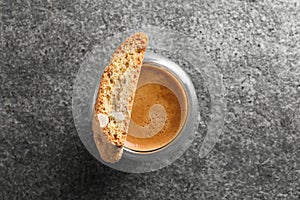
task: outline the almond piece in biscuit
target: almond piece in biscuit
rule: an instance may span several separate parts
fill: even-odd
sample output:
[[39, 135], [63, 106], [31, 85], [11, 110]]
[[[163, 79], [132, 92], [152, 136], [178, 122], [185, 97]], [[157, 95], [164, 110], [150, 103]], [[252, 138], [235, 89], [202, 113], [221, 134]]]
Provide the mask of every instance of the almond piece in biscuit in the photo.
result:
[[121, 158], [124, 144], [126, 140], [131, 114], [135, 92], [147, 45], [148, 45], [148, 36], [144, 33], [136, 33], [125, 40], [112, 55], [109, 65], [105, 69], [100, 82], [98, 93], [95, 105], [92, 126], [94, 136], [94, 140], [101, 157], [104, 161], [112, 163], [116, 162]]

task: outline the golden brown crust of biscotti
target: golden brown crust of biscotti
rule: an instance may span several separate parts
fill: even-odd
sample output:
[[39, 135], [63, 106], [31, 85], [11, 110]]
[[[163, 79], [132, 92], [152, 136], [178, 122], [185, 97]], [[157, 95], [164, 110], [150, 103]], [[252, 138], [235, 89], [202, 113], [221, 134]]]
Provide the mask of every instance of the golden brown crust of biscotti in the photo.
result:
[[[122, 153], [122, 149], [126, 139], [127, 133], [127, 129], [125, 128], [129, 126], [129, 121], [134, 97], [134, 93], [137, 82], [148, 42], [148, 38], [146, 34], [142, 33], [136, 33], [125, 40], [115, 51], [112, 56], [109, 64], [105, 69], [100, 82], [98, 93], [94, 109], [94, 118], [93, 123], [99, 123], [99, 114], [106, 116], [108, 119], [104, 125], [100, 128], [102, 133], [99, 132], [98, 127], [93, 124], [94, 139], [97, 140], [96, 144], [101, 155], [101, 157], [110, 157], [109, 162], [114, 162], [119, 159], [119, 158]], [[111, 152], [102, 149], [104, 148], [111, 149], [116, 149]], [[118, 113], [114, 115], [120, 106], [123, 108]], [[120, 99], [116, 99], [119, 93], [124, 95], [124, 99], [120, 94]], [[122, 82], [126, 83], [124, 87]], [[117, 103], [121, 105], [113, 105]]]
[[[125, 40], [116, 50], [113, 54], [112, 56], [109, 64], [105, 69], [101, 79], [100, 86], [98, 92], [97, 100], [95, 105], [95, 109], [96, 113], [106, 113], [104, 101], [105, 101], [105, 93], [100, 91], [105, 91], [107, 87], [109, 87], [113, 85], [110, 81], [113, 75], [114, 71], [116, 71], [115, 65], [113, 64], [125, 61], [121, 59], [125, 56], [125, 60], [127, 60], [125, 55], [132, 54], [136, 58], [138, 58], [138, 63], [133, 67], [138, 68], [140, 68], [142, 64], [147, 45], [148, 45], [148, 36], [144, 33], [136, 33], [130, 37]], [[123, 64], [127, 67], [125, 62], [121, 64]]]

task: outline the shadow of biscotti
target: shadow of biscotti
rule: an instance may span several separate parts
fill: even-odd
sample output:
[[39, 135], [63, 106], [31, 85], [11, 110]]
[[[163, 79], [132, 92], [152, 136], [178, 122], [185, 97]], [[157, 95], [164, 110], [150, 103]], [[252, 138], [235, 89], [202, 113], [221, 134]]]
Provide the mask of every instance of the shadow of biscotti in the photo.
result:
[[70, 141], [64, 143], [64, 150], [60, 160], [58, 163], [60, 170], [59, 174], [60, 184], [60, 195], [61, 199], [118, 199], [122, 197], [127, 197], [135, 194], [134, 189], [139, 187], [141, 183], [146, 184], [147, 178], [152, 173], [142, 174], [126, 173], [115, 170], [104, 165], [94, 158], [85, 148], [81, 143], [80, 139], [74, 136], [71, 143]]
[[[99, 194], [93, 198], [102, 199], [100, 195], [104, 195], [108, 192], [113, 192], [114, 188], [117, 188], [120, 182], [122, 182], [128, 175], [127, 173], [123, 173], [112, 169], [102, 164], [93, 157], [84, 147], [81, 143], [80, 139], [73, 138], [73, 142], [65, 142], [64, 149], [63, 153], [59, 162], [60, 168], [59, 177], [61, 185], [60, 186], [60, 194], [63, 199], [82, 199], [79, 197], [88, 196], [94, 194]], [[100, 193], [96, 191], [102, 191]]]

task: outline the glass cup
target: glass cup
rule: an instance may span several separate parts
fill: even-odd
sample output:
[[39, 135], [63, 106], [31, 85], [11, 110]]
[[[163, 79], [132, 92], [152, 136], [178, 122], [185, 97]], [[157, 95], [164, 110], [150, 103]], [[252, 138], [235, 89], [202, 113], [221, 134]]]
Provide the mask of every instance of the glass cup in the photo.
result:
[[[181, 121], [182, 124], [177, 135], [171, 142], [164, 146], [160, 148], [150, 151], [137, 151], [129, 149], [125, 145], [122, 157], [118, 162], [114, 163], [108, 163], [104, 161], [100, 158], [99, 160], [106, 165], [118, 170], [129, 172], [141, 172], [152, 171], [164, 167], [172, 162], [178, 158], [185, 152], [192, 142], [194, 138], [196, 125], [197, 125], [198, 113], [198, 103], [196, 95], [195, 89], [188, 75], [175, 63], [170, 60], [159, 55], [153, 53], [147, 52], [144, 59], [143, 65], [150, 65], [165, 70], [173, 76], [178, 82], [182, 87], [184, 91], [186, 99], [186, 106], [181, 105], [181, 109], [188, 109], [184, 111], [186, 114]], [[158, 83], [169, 88], [173, 87], [162, 82]], [[95, 92], [94, 96], [96, 96], [99, 88], [95, 88]], [[91, 106], [95, 105], [93, 103]]]

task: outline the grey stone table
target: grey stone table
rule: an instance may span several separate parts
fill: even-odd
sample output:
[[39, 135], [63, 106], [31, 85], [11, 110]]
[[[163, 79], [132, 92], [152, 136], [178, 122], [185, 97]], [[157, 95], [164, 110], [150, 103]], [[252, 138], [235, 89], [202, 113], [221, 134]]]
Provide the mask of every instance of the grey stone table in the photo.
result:
[[[300, 1], [254, 1], [152, 1], [139, 1], [63, 0], [0, 0], [1, 9], [0, 78], [0, 199], [300, 199], [300, 23]], [[192, 36], [197, 39], [222, 74], [226, 93], [226, 109], [224, 133], [211, 153], [203, 159], [199, 158], [197, 150], [200, 143], [195, 141], [185, 154], [171, 165], [158, 171], [144, 174], [132, 174], [116, 171], [101, 164], [89, 154], [80, 141], [73, 122], [71, 105], [73, 82], [84, 56], [96, 45], [108, 36], [137, 27], [146, 24], [173, 29]]]

